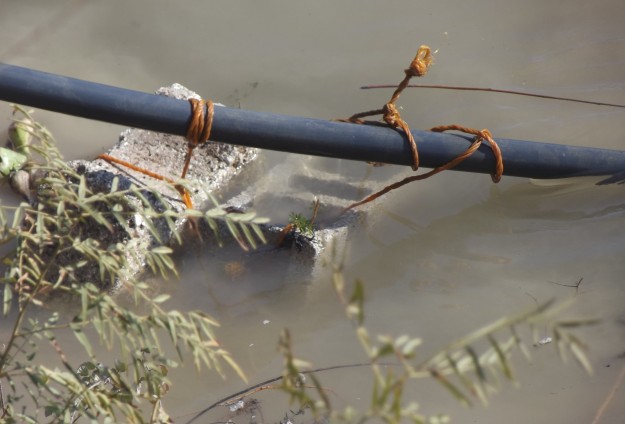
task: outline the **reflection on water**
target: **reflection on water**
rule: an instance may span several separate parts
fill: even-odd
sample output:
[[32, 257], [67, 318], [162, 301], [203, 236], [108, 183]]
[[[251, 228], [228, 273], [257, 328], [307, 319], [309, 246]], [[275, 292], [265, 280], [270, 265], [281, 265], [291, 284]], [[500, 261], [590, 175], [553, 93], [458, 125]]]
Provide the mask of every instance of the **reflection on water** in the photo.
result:
[[[439, 50], [425, 83], [478, 85], [523, 90], [623, 104], [625, 56], [624, 5], [618, 0], [551, 2], [532, 0], [507, 4], [505, 10], [488, 0], [453, 5], [439, 1], [366, 3], [360, 1], [300, 3], [238, 1], [217, 3], [191, 0], [174, 3], [162, 0], [52, 3], [3, 0], [0, 6], [0, 61], [146, 91], [177, 81], [208, 97], [247, 109], [324, 118], [342, 117], [381, 106], [390, 93], [383, 90], [358, 91], [360, 85], [398, 81], [420, 43]], [[384, 197], [350, 238], [346, 273], [365, 282], [367, 323], [375, 331], [424, 337], [427, 352], [487, 322], [541, 300], [577, 296], [575, 313], [602, 318], [603, 324], [584, 333], [597, 374], [591, 380], [575, 367], [561, 365], [551, 349], [540, 349], [531, 365], [519, 365], [520, 390], [504, 389], [488, 409], [462, 410], [438, 385], [419, 385], [411, 394], [429, 413], [450, 412], [458, 422], [590, 422], [624, 363], [617, 356], [624, 351], [625, 198], [622, 186], [597, 187], [592, 180], [538, 182], [509, 178], [494, 187], [487, 176], [449, 172]], [[157, 283], [157, 290], [172, 292], [172, 308], [205, 310], [223, 322], [219, 337], [241, 363], [253, 382], [277, 375], [281, 364], [274, 347], [283, 326], [293, 330], [296, 353], [320, 366], [359, 361], [363, 356], [325, 275], [308, 282], [287, 272], [290, 256], [283, 253], [243, 260], [239, 250], [212, 251], [198, 248], [179, 258], [181, 280]], [[416, 129], [452, 122], [491, 129], [496, 136], [621, 149], [625, 149], [625, 133], [621, 110], [508, 96], [410, 89], [401, 95], [402, 116]], [[37, 111], [37, 116], [53, 131], [68, 157], [91, 157], [116, 140], [118, 127]], [[164, 406], [173, 416], [182, 416], [244, 386], [235, 377], [223, 382], [211, 374], [198, 377], [191, 366], [173, 372], [174, 387]], [[400, 180], [411, 172], [394, 167], [371, 170], [366, 165], [343, 161], [301, 158], [302, 165], [337, 174], [337, 182], [317, 189], [336, 192], [349, 199], [363, 194], [352, 190], [364, 177], [380, 181], [394, 175]], [[338, 401], [361, 407], [368, 397], [366, 372], [352, 370], [323, 376], [322, 382], [336, 392]], [[266, 420], [270, 421], [286, 410], [276, 393], [261, 394]], [[623, 402], [613, 402], [602, 422], [614, 422], [625, 413]], [[312, 179], [292, 182], [314, 195]], [[276, 201], [277, 215], [288, 216], [289, 203]], [[267, 154], [269, 165], [284, 162], [284, 154]], [[289, 175], [275, 175], [276, 186], [266, 188], [270, 196]], [[11, 109], [0, 103], [0, 118], [7, 124]], [[583, 279], [578, 291], [554, 283], [569, 284]]]

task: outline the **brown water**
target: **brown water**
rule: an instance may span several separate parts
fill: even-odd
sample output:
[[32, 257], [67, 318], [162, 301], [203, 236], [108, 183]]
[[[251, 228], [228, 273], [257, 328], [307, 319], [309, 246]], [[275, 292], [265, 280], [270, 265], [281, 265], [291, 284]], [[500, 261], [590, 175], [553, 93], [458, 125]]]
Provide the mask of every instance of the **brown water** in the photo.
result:
[[[625, 104], [625, 5], [619, 0], [552, 2], [534, 0], [507, 2], [388, 1], [384, 2], [172, 1], [158, 0], [89, 2], [80, 0], [59, 2], [4, 0], [0, 3], [0, 61], [144, 91], [178, 81], [206, 97], [246, 109], [324, 118], [342, 117], [383, 105], [391, 91], [359, 91], [361, 84], [396, 83], [421, 43], [438, 50], [435, 63], [423, 83], [488, 86]], [[506, 384], [488, 408], [464, 409], [435, 383], [423, 382], [408, 395], [420, 403], [424, 413], [447, 412], [459, 423], [591, 422], [624, 365], [625, 337], [625, 194], [623, 186], [596, 187], [587, 179], [542, 184], [511, 177], [493, 186], [488, 176], [448, 172], [385, 197], [351, 238], [346, 274], [365, 280], [367, 321], [371, 330], [397, 335], [407, 333], [424, 338], [424, 354], [501, 316], [551, 298], [578, 298], [573, 315], [602, 318], [601, 325], [579, 333], [589, 344], [595, 375], [589, 378], [576, 365], [562, 365], [551, 346], [537, 350], [529, 366], [517, 354], [518, 390]], [[233, 282], [223, 273], [223, 262], [231, 258], [191, 253], [180, 259], [182, 280], [162, 285], [175, 296], [171, 307], [207, 310], [223, 323], [218, 337], [235, 355], [253, 383], [279, 374], [281, 362], [274, 348], [281, 328], [291, 328], [297, 354], [320, 366], [357, 362], [364, 357], [325, 276], [307, 284], [283, 274], [284, 259]], [[416, 129], [454, 122], [491, 130], [497, 137], [625, 149], [624, 110], [491, 94], [413, 90], [402, 94], [403, 117]], [[173, 372], [174, 387], [164, 404], [167, 410], [178, 419], [244, 387], [235, 377], [223, 382], [188, 366]], [[36, 115], [55, 135], [68, 158], [91, 157], [116, 141], [119, 127], [38, 111]], [[337, 403], [366, 406], [368, 376], [360, 369], [323, 374], [323, 384], [338, 393]], [[309, 166], [333, 170], [353, 179], [409, 176], [411, 170], [398, 167], [368, 170], [367, 165], [335, 160], [300, 158]], [[624, 423], [625, 405], [622, 386], [600, 423]], [[260, 394], [267, 420], [277, 419], [285, 409], [276, 405], [278, 394]], [[282, 153], [265, 153], [269, 164], [285, 160]], [[0, 117], [8, 126], [9, 106], [2, 104]], [[552, 283], [571, 284], [582, 279], [579, 291]], [[221, 412], [200, 422], [220, 420]], [[289, 175], [278, 175], [276, 185], [287, 180]]]

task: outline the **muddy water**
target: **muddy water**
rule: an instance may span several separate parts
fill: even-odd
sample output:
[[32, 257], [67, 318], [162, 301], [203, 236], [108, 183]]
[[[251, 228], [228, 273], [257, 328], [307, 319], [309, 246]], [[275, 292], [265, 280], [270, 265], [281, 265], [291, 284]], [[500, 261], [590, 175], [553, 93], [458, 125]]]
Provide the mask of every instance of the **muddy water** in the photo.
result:
[[[324, 118], [340, 117], [381, 106], [391, 92], [358, 89], [362, 84], [397, 83], [420, 43], [438, 50], [435, 64], [423, 83], [496, 87], [625, 104], [625, 31], [621, 22], [625, 7], [620, 0], [549, 2], [533, 0], [506, 3], [483, 0], [472, 2], [375, 2], [185, 1], [29, 2], [2, 0], [0, 7], [0, 61], [146, 91], [177, 81], [209, 98], [247, 109]], [[508, 177], [494, 187], [487, 176], [449, 172], [385, 197], [350, 238], [346, 269], [347, 277], [364, 279], [367, 321], [372, 331], [423, 337], [424, 354], [498, 317], [548, 299], [577, 297], [573, 315], [602, 318], [600, 326], [579, 333], [589, 345], [595, 376], [587, 377], [576, 365], [562, 365], [551, 347], [537, 349], [529, 366], [518, 356], [516, 361], [521, 387], [506, 385], [488, 408], [463, 409], [435, 383], [421, 383], [408, 395], [420, 403], [424, 413], [448, 412], [458, 422], [591, 422], [625, 364], [622, 354], [625, 350], [625, 199], [623, 186], [595, 187], [591, 179], [543, 183]], [[297, 354], [320, 367], [363, 360], [355, 337], [334, 296], [327, 275], [306, 283], [284, 273], [285, 257], [230, 278], [223, 266], [239, 254], [229, 250], [217, 258], [194, 251], [180, 258], [181, 281], [162, 283], [162, 290], [174, 293], [173, 308], [206, 310], [222, 322], [220, 337], [254, 382], [278, 375], [281, 361], [274, 350], [280, 329], [291, 328]], [[625, 128], [621, 109], [489, 94], [413, 90], [402, 94], [403, 115], [415, 129], [452, 122], [490, 129], [496, 136], [621, 149], [625, 148]], [[211, 375], [197, 376], [190, 366], [173, 372], [174, 387], [164, 406], [181, 423], [184, 416], [244, 387], [235, 377], [223, 382]], [[90, 157], [114, 142], [121, 128], [39, 111], [36, 115], [54, 132], [68, 157]], [[366, 406], [368, 377], [361, 369], [324, 374], [323, 384], [336, 392], [336, 403]], [[408, 176], [411, 171], [397, 167], [368, 170], [364, 164], [324, 159], [299, 158], [309, 166], [338, 172], [351, 180]], [[260, 394], [266, 420], [277, 420], [285, 410], [275, 393]], [[601, 418], [602, 423], [620, 422], [625, 412], [621, 389]], [[283, 162], [285, 154], [265, 153], [267, 164]], [[221, 411], [199, 421], [212, 422], [224, 417]], [[7, 124], [8, 106], [3, 104], [0, 116]], [[276, 187], [288, 180], [289, 175], [277, 175]], [[563, 286], [581, 282], [578, 290]]]

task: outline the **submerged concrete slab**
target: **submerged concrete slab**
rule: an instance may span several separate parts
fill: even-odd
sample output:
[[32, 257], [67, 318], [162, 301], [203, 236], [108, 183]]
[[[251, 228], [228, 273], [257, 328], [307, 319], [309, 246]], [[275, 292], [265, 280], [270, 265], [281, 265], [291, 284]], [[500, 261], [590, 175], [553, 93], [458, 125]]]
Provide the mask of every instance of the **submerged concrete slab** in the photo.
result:
[[[195, 149], [187, 177], [197, 189], [191, 195], [196, 210], [214, 207], [208, 197], [216, 191], [231, 193], [222, 206], [226, 210], [243, 212], [263, 208], [267, 205], [283, 209], [278, 222], [261, 226], [268, 243], [252, 252], [241, 251], [241, 261], [260, 262], [279, 253], [281, 257], [288, 256], [286, 271], [305, 280], [312, 278], [321, 265], [324, 252], [331, 243], [343, 243], [348, 237], [350, 230], [364, 218], [365, 214], [361, 209], [340, 216], [341, 208], [371, 191], [363, 188], [362, 181], [350, 183], [340, 173], [324, 171], [302, 165], [306, 159], [291, 156], [270, 170], [254, 167], [259, 152], [255, 149], [212, 142], [208, 142]], [[182, 170], [187, 149], [186, 140], [182, 137], [136, 129], [123, 130], [116, 145], [107, 152], [109, 155], [177, 181]], [[163, 208], [162, 199], [177, 211], [183, 211], [185, 207], [178, 192], [171, 185], [127, 168], [99, 159], [90, 161], [80, 160], [69, 163], [83, 176], [93, 192], [109, 192], [115, 178], [119, 188], [127, 188], [132, 184], [145, 189], [144, 196], [150, 200], [152, 209]], [[171, 227], [164, 222], [156, 222], [160, 240], [153, 238], [137, 212], [131, 227], [131, 234], [120, 228], [123, 233], [104, 236], [99, 228], [86, 229], [88, 234], [104, 243], [122, 243], [126, 245], [132, 269], [127, 270], [129, 275], [140, 273], [145, 266], [145, 251], [160, 243], [171, 244], [174, 237]], [[207, 255], [216, 252], [217, 243], [212, 230], [206, 225], [195, 226], [191, 232], [182, 220], [174, 228], [183, 234], [183, 246], [193, 246], [201, 242]], [[284, 230], [291, 212], [310, 217], [310, 203], [317, 198], [320, 205], [314, 236], [306, 236], [294, 229], [285, 234]], [[158, 90], [160, 94], [182, 99], [199, 98], [197, 94], [178, 84]], [[236, 245], [223, 220], [218, 226], [221, 241], [227, 245]], [[85, 269], [85, 277], [97, 279], [98, 264], [94, 264], [90, 269]], [[233, 185], [233, 180], [245, 170], [246, 184]], [[141, 202], [135, 199], [128, 202], [139, 213]], [[288, 178], [286, 182], [275, 183], [278, 175]]]
[[[345, 199], [346, 193], [362, 191], [362, 184], [345, 182], [341, 175], [306, 166], [306, 158], [289, 156], [284, 161], [265, 172], [243, 191], [227, 200], [223, 207], [244, 210], [277, 210], [277, 222], [263, 227], [268, 243], [257, 251], [242, 256], [243, 261], [247, 257], [252, 263], [260, 255], [272, 256], [277, 248], [289, 252], [286, 267], [291, 278], [302, 280], [309, 280], [315, 277], [325, 265], [329, 256], [328, 247], [333, 244], [340, 251], [349, 237], [349, 233], [366, 218], [366, 213], [364, 209], [341, 214], [343, 208], [357, 198]], [[285, 236], [284, 232], [290, 213], [297, 213], [311, 219], [313, 203], [318, 200], [319, 204], [318, 214], [314, 222], [315, 230], [312, 236], [294, 230]]]
[[[116, 145], [106, 153], [116, 158], [133, 164], [175, 181], [180, 178], [187, 152], [187, 143], [184, 137], [177, 136], [138, 129], [128, 129], [122, 132]], [[201, 209], [206, 206], [208, 194], [228, 184], [233, 177], [257, 158], [259, 152], [255, 149], [219, 143], [208, 142], [198, 146], [194, 151], [186, 178], [202, 189], [192, 193], [192, 200], [195, 207]], [[184, 206], [177, 191], [169, 184], [122, 166], [99, 159], [92, 161], [79, 161], [89, 173], [104, 170], [113, 174], [123, 176], [138, 185], [145, 186], [157, 191], [168, 198], [177, 210], [183, 210]], [[179, 99], [200, 98], [198, 94], [177, 83], [160, 89], [156, 93]]]
[[[128, 129], [122, 132], [117, 143], [106, 153], [115, 158], [125, 161], [174, 181], [179, 179], [187, 152], [187, 141], [182, 137], [136, 129]], [[256, 149], [209, 142], [195, 148], [187, 177], [197, 189], [191, 192], [194, 206], [198, 209], [206, 208], [209, 203], [210, 193], [225, 186], [244, 169], [256, 160], [258, 153]], [[127, 189], [132, 185], [143, 189], [142, 194], [150, 202], [151, 208], [158, 211], [164, 208], [163, 201], [173, 210], [181, 212], [186, 208], [180, 195], [170, 183], [159, 180], [117, 164], [113, 164], [101, 159], [72, 161], [69, 164], [86, 178], [88, 187], [95, 193], [109, 192], [115, 179], [119, 190]], [[174, 232], [164, 219], [153, 223], [159, 234], [158, 240], [151, 234], [141, 217], [142, 203], [137, 199], [129, 195], [129, 205], [137, 212], [132, 223], [130, 232], [121, 228], [116, 228], [115, 232], [103, 235], [97, 227], [86, 228], [86, 237], [93, 237], [106, 245], [122, 242], [126, 247], [128, 261], [131, 266], [127, 271], [128, 276], [132, 276], [142, 272], [145, 266], [145, 252], [156, 245], [165, 244], [173, 244]], [[199, 98], [197, 94], [178, 84], [159, 89], [156, 93], [180, 99]], [[84, 279], [91, 281], [98, 280], [99, 269], [97, 263], [84, 268]], [[175, 231], [180, 231], [186, 220], [179, 220], [175, 226]], [[103, 288], [112, 288], [105, 282], [100, 282]]]

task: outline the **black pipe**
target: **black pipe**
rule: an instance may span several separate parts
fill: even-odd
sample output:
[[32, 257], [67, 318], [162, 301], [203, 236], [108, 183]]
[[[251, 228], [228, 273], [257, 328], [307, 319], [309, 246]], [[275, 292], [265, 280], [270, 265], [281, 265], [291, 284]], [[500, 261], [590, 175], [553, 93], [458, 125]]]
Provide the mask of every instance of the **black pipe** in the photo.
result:
[[[241, 110], [216, 106], [211, 135], [211, 140], [240, 145], [303, 154], [404, 165], [412, 165], [411, 155], [405, 137], [397, 131], [381, 126], [361, 125]], [[106, 122], [184, 136], [190, 116], [190, 104], [185, 101], [71, 78], [0, 63], [0, 99], [29, 106]], [[559, 178], [584, 175], [609, 175], [625, 170], [625, 152], [621, 151], [504, 139], [497, 139], [503, 155], [505, 168], [504, 175], [537, 178]], [[471, 138], [459, 135], [412, 130], [419, 149], [422, 167], [432, 168], [449, 161], [465, 150]], [[483, 144], [476, 153], [457, 166], [455, 170], [485, 173], [492, 173], [495, 162], [489, 147]]]

